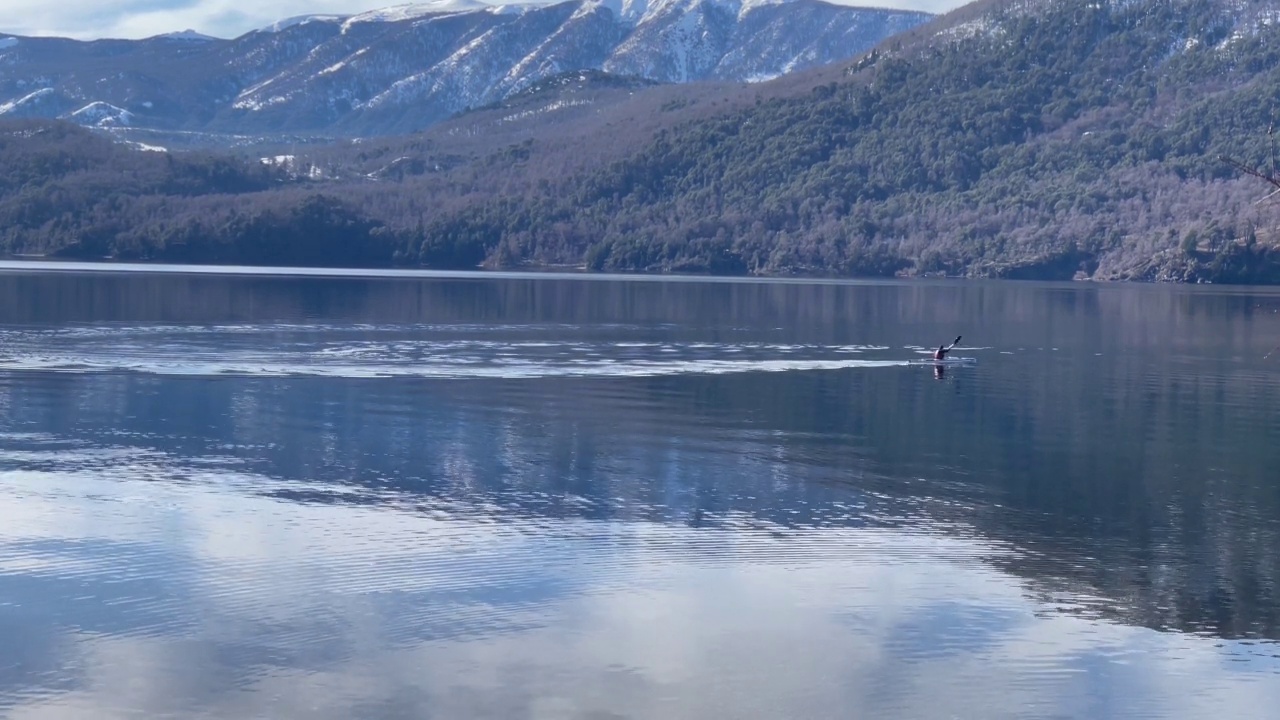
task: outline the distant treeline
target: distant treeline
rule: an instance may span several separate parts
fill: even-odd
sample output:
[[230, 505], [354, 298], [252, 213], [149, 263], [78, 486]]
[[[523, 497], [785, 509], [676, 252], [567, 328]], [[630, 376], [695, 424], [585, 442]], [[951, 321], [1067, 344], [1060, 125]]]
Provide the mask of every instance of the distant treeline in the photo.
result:
[[1280, 283], [1276, 208], [1257, 201], [1266, 191], [1216, 158], [1222, 154], [1263, 163], [1273, 151], [1266, 130], [1280, 99], [1280, 26], [1236, 32], [1240, 17], [1220, 0], [1141, 1], [1124, 5], [1049, 2], [1032, 14], [996, 2], [948, 19], [959, 27], [979, 17], [987, 30], [964, 37], [929, 25], [884, 46], [846, 70], [786, 78], [759, 90], [759, 102], [708, 112], [709, 101], [692, 110], [655, 90], [652, 113], [673, 119], [650, 139], [611, 155], [609, 128], [595, 125], [568, 144], [540, 136], [459, 155], [436, 136], [336, 146], [295, 159], [322, 168], [323, 180], [250, 158], [141, 152], [64, 124], [15, 121], [0, 124], [0, 247], [11, 253], [202, 262], [319, 265], [423, 265], [437, 267], [579, 266], [604, 271], [851, 275], [927, 274], [1059, 279], [1078, 278]]

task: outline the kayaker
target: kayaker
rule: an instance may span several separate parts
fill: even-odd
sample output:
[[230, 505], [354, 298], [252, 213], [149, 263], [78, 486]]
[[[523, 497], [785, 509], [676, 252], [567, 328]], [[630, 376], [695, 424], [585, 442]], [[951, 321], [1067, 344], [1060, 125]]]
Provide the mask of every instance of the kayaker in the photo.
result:
[[934, 360], [944, 360], [947, 353], [951, 351], [961, 341], [961, 336], [957, 336], [954, 342], [947, 346], [941, 346], [934, 352], [933, 357]]

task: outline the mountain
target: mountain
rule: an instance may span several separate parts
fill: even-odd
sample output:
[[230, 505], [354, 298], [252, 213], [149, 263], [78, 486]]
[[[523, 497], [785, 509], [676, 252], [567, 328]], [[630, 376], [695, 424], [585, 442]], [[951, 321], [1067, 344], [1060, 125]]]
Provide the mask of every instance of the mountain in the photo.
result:
[[[1280, 99], [1280, 0], [986, 0], [894, 36], [860, 57], [755, 83], [655, 84], [602, 72], [562, 73], [408, 136], [280, 146], [261, 158], [225, 159], [227, 177], [258, 178], [248, 166], [271, 169], [271, 184], [216, 191], [192, 184], [204, 162], [177, 172], [148, 158], [150, 184], [120, 188], [109, 181], [143, 154], [122, 148], [94, 151], [95, 164], [63, 173], [66, 125], [28, 119], [3, 126], [0, 148], [0, 246], [8, 252], [194, 261], [324, 264], [349, 256], [362, 263], [465, 267], [584, 267], [600, 271], [929, 276], [1280, 283], [1280, 209], [1267, 184], [1243, 175], [1221, 155], [1268, 169], [1279, 154], [1272, 128]], [[186, 184], [180, 192], [165, 185], [161, 171]]]
[[1090, 278], [1230, 282], [1280, 282], [1280, 243], [1276, 199], [1260, 202], [1270, 187], [1240, 173], [1221, 156], [1270, 167], [1279, 153], [1271, 133], [1280, 99], [1280, 5], [1275, 0], [1001, 0], [976, 3], [892, 39], [847, 66], [801, 73], [759, 86], [760, 102], [673, 126], [643, 148], [523, 196], [490, 197], [425, 225], [420, 257], [433, 262], [444, 237], [471, 249], [444, 253], [449, 257], [483, 256], [490, 266], [576, 264], [607, 271], [676, 271], [757, 274], [938, 275], [1054, 279]]
[[348, 16], [317, 15], [292, 18], [228, 41], [184, 31], [141, 40], [76, 41], [54, 38], [0, 37], [0, 116], [62, 118], [92, 126], [209, 133], [315, 133], [361, 136], [418, 130], [467, 108], [492, 104], [543, 79], [569, 71], [593, 69], [667, 83], [713, 80], [752, 82], [854, 56], [893, 34], [921, 24], [932, 16], [924, 13], [833, 5], [815, 0], [575, 0], [547, 5], [491, 5], [475, 0], [441, 0]]

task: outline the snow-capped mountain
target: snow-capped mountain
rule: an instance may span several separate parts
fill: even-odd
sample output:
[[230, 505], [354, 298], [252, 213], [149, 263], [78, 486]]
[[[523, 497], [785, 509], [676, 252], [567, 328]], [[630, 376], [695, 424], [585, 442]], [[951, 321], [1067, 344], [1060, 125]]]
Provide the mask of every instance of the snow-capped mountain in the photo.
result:
[[187, 31], [145, 39], [83, 42], [54, 38], [0, 37], [0, 113], [63, 118], [90, 125], [225, 132], [316, 132], [367, 135], [418, 129], [463, 110], [496, 102], [542, 79], [569, 71], [590, 69], [672, 83], [708, 80], [751, 82], [853, 56], [887, 37], [931, 19], [924, 13], [834, 5], [818, 0], [576, 0], [552, 4], [492, 5], [476, 0], [439, 0], [347, 16], [319, 15], [291, 18], [227, 41]]

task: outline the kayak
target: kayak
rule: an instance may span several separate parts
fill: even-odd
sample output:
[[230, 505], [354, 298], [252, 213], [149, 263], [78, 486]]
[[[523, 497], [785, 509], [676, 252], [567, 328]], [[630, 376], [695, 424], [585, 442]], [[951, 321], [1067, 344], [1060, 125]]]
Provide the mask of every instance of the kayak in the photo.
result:
[[935, 358], [917, 359], [907, 361], [912, 364], [922, 364], [926, 365], [943, 364], [954, 365], [977, 364], [977, 358], [965, 357], [953, 357], [955, 358], [933, 359]]

